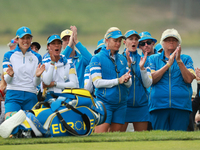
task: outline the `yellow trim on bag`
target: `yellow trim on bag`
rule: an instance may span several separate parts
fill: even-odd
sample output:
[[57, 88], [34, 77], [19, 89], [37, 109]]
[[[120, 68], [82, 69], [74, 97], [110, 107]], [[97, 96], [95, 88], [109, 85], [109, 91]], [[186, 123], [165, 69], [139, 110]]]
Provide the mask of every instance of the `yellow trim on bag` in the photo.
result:
[[64, 89], [62, 93], [67, 93], [76, 94], [74, 95], [89, 97], [92, 101], [93, 105], [96, 106], [93, 98], [91, 94], [88, 90], [84, 89], [77, 89], [79, 88], [75, 89], [65, 88], [67, 89]]
[[22, 124], [27, 128], [31, 128], [31, 127], [26, 119]]
[[41, 108], [39, 109], [35, 109], [33, 110], [36, 117], [38, 116], [40, 112], [45, 110], [50, 108]]

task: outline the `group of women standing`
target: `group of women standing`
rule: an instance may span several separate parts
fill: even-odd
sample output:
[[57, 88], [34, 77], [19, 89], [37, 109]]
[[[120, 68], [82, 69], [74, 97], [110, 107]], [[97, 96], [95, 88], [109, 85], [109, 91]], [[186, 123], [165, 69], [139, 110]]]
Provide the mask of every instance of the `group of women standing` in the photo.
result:
[[[13, 50], [7, 52], [4, 56], [3, 65], [4, 77], [7, 84], [7, 90], [5, 104], [6, 117], [10, 115], [13, 111], [18, 111], [21, 109], [27, 110], [32, 108], [36, 102], [36, 87], [42, 82], [42, 88], [47, 88], [47, 97], [51, 98], [51, 93], [61, 93], [64, 88], [84, 88], [84, 74], [85, 70], [90, 77], [85, 80], [85, 88], [90, 90], [95, 95], [96, 100], [104, 102], [107, 112], [107, 118], [105, 122], [95, 128], [94, 132], [99, 133], [101, 132], [126, 131], [128, 123], [133, 123], [135, 131], [142, 131], [147, 130], [148, 122], [152, 122], [153, 129], [170, 130], [186, 130], [189, 118], [189, 114], [191, 111], [191, 100], [192, 92], [191, 83], [195, 77], [192, 59], [186, 55], [181, 55], [181, 47], [177, 46], [182, 42], [180, 36], [175, 29], [169, 29], [163, 32], [161, 39], [161, 44], [164, 48], [163, 53], [155, 54], [147, 58], [147, 52], [142, 56], [139, 55], [137, 50], [139, 43], [140, 35], [134, 30], [129, 30], [123, 35], [117, 27], [112, 27], [107, 30], [103, 40], [101, 40], [100, 52], [96, 50], [93, 57], [81, 43], [77, 40], [77, 30], [75, 26], [71, 26], [71, 30], [65, 30], [61, 33], [61, 37], [55, 34], [48, 37], [47, 42], [47, 48], [49, 53], [44, 59], [37, 53], [33, 52], [30, 48], [32, 37], [30, 29], [26, 27], [19, 28], [16, 34], [18, 37], [18, 46]], [[125, 49], [123, 54], [119, 54], [119, 49], [123, 40]], [[88, 79], [90, 79], [92, 84], [88, 87]], [[151, 86], [151, 92], [146, 90]], [[75, 50], [75, 45], [80, 53]], [[144, 46], [149, 42], [143, 42]], [[64, 50], [62, 52], [62, 45]]]

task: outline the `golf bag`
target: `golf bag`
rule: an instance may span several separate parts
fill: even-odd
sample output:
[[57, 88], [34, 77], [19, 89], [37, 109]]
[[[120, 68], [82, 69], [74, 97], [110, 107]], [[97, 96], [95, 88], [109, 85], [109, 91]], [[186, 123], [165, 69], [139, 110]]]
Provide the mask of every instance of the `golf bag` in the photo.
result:
[[91, 134], [95, 126], [101, 124], [105, 122], [107, 116], [105, 107], [103, 103], [99, 101], [94, 100], [89, 91], [82, 89], [66, 89], [61, 93], [52, 95], [52, 98], [47, 101], [38, 102], [33, 108], [32, 110], [25, 112], [26, 117], [22, 123], [18, 127], [13, 130], [11, 134], [15, 135], [19, 134], [21, 130], [30, 132], [31, 130], [31, 137], [48, 137], [71, 136], [71, 135], [78, 136], [87, 136]]

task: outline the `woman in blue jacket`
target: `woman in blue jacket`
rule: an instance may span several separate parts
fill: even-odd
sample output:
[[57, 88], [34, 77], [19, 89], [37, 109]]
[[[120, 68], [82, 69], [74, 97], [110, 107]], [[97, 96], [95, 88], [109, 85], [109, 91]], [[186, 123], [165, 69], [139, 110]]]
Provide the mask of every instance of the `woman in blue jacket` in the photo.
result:
[[90, 64], [90, 69], [92, 80], [94, 84], [95, 88], [95, 94], [98, 100], [103, 102], [106, 108], [107, 112], [107, 118], [105, 122], [95, 128], [95, 132], [98, 133], [112, 131], [110, 132], [116, 131], [120, 131], [121, 127], [125, 122], [125, 116], [127, 104], [128, 89], [131, 85], [131, 77], [130, 72], [127, 65], [127, 62], [124, 56], [118, 53], [121, 43], [123, 36], [120, 30], [115, 27], [111, 27], [105, 35], [105, 43], [106, 47], [103, 47], [99, 53], [92, 57]]
[[[73, 65], [74, 65], [75, 70], [78, 77], [79, 84], [79, 88], [84, 88], [84, 74], [86, 66], [88, 65], [92, 57], [91, 53], [88, 51], [86, 47], [82, 45], [80, 41], [78, 40], [77, 35], [77, 28], [75, 26], [71, 26], [70, 29], [72, 29], [67, 32], [70, 32], [66, 35], [70, 36], [69, 42], [65, 49], [62, 52], [63, 56], [64, 54], [66, 58], [67, 58], [69, 63]], [[63, 39], [65, 34], [63, 35], [62, 36], [63, 31], [61, 34], [62, 41]], [[79, 52], [75, 50], [75, 46], [79, 51]]]
[[128, 63], [128, 65], [131, 71], [132, 79], [132, 85], [129, 89], [129, 93], [128, 98], [126, 116], [125, 123], [122, 129], [122, 131], [126, 131], [126, 130], [128, 123], [132, 123], [134, 127], [134, 131], [142, 131], [147, 130], [148, 121], [151, 119], [149, 119], [148, 102], [148, 94], [146, 88], [150, 87], [152, 82], [151, 74], [150, 71], [150, 67], [144, 68], [144, 65], [146, 61], [147, 55], [147, 51], [145, 54], [143, 59], [137, 52], [138, 41], [140, 37], [137, 32], [133, 30], [130, 30], [125, 33], [125, 38], [126, 38], [124, 42], [126, 49], [125, 47], [126, 56]]
[[187, 55], [181, 54], [181, 38], [177, 30], [173, 29], [166, 29], [162, 34], [160, 42], [164, 50], [159, 54], [157, 54], [150, 56], [150, 66], [152, 75], [153, 83], [151, 88], [149, 104], [149, 108], [153, 129], [158, 130], [179, 130], [186, 131], [189, 123], [189, 115], [192, 110], [192, 106], [191, 97], [193, 92], [192, 91], [191, 83], [195, 77], [195, 74], [193, 64], [191, 57]]

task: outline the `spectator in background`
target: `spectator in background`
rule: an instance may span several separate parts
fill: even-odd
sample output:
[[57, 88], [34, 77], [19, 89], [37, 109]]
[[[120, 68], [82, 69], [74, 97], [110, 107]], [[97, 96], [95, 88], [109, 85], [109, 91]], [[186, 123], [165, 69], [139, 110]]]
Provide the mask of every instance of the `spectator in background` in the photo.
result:
[[134, 30], [130, 30], [125, 33], [125, 38], [124, 43], [126, 48], [125, 48], [124, 52], [126, 52], [125, 57], [127, 58], [129, 69], [130, 67], [132, 78], [132, 84], [129, 90], [127, 106], [125, 123], [122, 128], [122, 131], [126, 131], [126, 129], [128, 125], [128, 123], [132, 123], [134, 127], [134, 131], [143, 131], [147, 130], [148, 122], [150, 119], [148, 108], [148, 94], [146, 88], [150, 88], [152, 81], [150, 69], [149, 67], [145, 68], [144, 65], [146, 61], [147, 56], [147, 52], [145, 52], [145, 54], [143, 58], [138, 54], [137, 49], [140, 37], [136, 31]]
[[69, 43], [70, 38], [73, 32], [71, 30], [67, 29], [63, 31], [62, 31], [60, 36], [62, 40], [62, 49], [64, 50], [67, 46]]
[[192, 99], [192, 113], [190, 115], [190, 121], [187, 131], [194, 131], [195, 127], [194, 129], [194, 121], [199, 129], [200, 127], [200, 113], [199, 115], [200, 111], [199, 112], [200, 108], [200, 69], [198, 68], [195, 69], [197, 84], [197, 92], [193, 92]]
[[143, 32], [142, 32], [138, 35], [142, 38], [139, 39], [139, 43], [138, 48], [142, 50], [142, 58], [144, 55], [146, 51], [147, 53], [147, 60], [149, 56], [153, 54], [155, 54], [158, 52], [153, 49], [154, 46], [157, 41], [156, 39], [152, 37], [150, 33], [146, 31]]
[[37, 42], [32, 42], [31, 45], [31, 49], [36, 52], [38, 53], [38, 52], [41, 47], [41, 45]]
[[10, 50], [11, 50], [15, 49], [18, 43], [17, 42], [17, 38], [19, 37], [16, 37], [12, 39], [7, 45], [9, 46]]
[[150, 56], [150, 66], [152, 75], [153, 83], [151, 87], [152, 88], [150, 96], [149, 104], [149, 108], [153, 129], [158, 130], [179, 130], [186, 131], [189, 124], [189, 117], [192, 110], [192, 101], [191, 103], [192, 90], [191, 83], [195, 78], [195, 74], [193, 66], [193, 62], [190, 56], [181, 54], [181, 38], [177, 30], [173, 29], [166, 29], [162, 34], [160, 42], [163, 48], [162, 53], [156, 54]]
[[[152, 37], [150, 33], [146, 31], [142, 32], [138, 35], [141, 37], [139, 40], [138, 48], [142, 50], [142, 55], [140, 56], [144, 57], [144, 55], [147, 51], [147, 59], [144, 66], [146, 68], [147, 66], [148, 68], [150, 64], [149, 63], [149, 56], [154, 55], [152, 54], [157, 54], [157, 52], [154, 48], [154, 46], [157, 41], [156, 39]], [[152, 130], [151, 120], [148, 124], [148, 130]], [[147, 88], [148, 96], [150, 92], [150, 90], [151, 88], [149, 88], [151, 87]]]
[[95, 94], [97, 101], [103, 102], [106, 108], [107, 112], [107, 118], [105, 123], [95, 127], [95, 133], [120, 131], [122, 126], [125, 122], [125, 117], [127, 104], [128, 90], [132, 83], [131, 78], [130, 71], [128, 68], [127, 62], [124, 56], [118, 53], [119, 49], [121, 45], [122, 38], [124, 37], [119, 29], [115, 27], [110, 27], [107, 31], [104, 38], [106, 47], [103, 47], [100, 52], [92, 57], [90, 64], [90, 70], [93, 83], [95, 87]]
[[161, 53], [163, 50], [162, 46], [159, 42], [155, 47], [154, 49], [157, 53]]
[[[68, 60], [69, 63], [73, 65], [74, 65], [75, 71], [77, 75], [79, 83], [79, 88], [84, 88], [84, 74], [86, 66], [88, 65], [92, 57], [92, 56], [86, 48], [87, 47], [84, 47], [78, 39], [77, 34], [77, 28], [75, 26], [71, 26], [70, 28], [72, 32], [69, 31], [69, 32], [67, 36], [71, 35], [70, 36], [70, 37], [68, 45], [66, 44], [63, 45], [63, 49], [66, 45], [66, 47], [62, 52], [63, 56], [64, 54]], [[66, 34], [62, 34], [63, 33], [62, 31], [61, 36], [62, 40], [66, 37]], [[75, 46], [79, 51], [81, 53], [77, 53], [79, 52], [75, 50]], [[66, 43], [68, 42], [63, 42]], [[67, 38], [69, 38], [68, 36]]]

